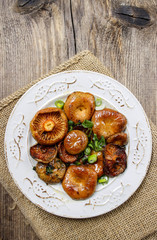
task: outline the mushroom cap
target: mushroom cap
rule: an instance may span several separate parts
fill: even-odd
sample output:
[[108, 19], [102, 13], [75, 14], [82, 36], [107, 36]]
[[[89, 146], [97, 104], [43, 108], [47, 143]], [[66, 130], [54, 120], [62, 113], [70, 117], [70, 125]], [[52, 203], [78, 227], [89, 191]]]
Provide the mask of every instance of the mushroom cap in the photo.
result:
[[82, 166], [84, 165], [79, 166], [71, 165], [67, 170], [67, 171], [62, 182], [63, 189], [65, 190], [65, 191], [71, 198], [79, 200], [81, 199], [85, 199], [89, 197], [94, 193], [97, 183], [97, 173], [92, 169], [87, 166]]
[[107, 138], [106, 142], [108, 143], [112, 143], [116, 145], [123, 146], [127, 144], [128, 139], [127, 138], [127, 134], [122, 132], [120, 133], [118, 133], [113, 135], [108, 138]]
[[69, 132], [66, 136], [64, 140], [64, 144], [66, 151], [70, 154], [74, 155], [78, 154], [83, 151], [84, 151], [88, 143], [88, 139], [87, 135], [83, 132], [79, 130], [73, 130]]
[[125, 170], [127, 166], [127, 156], [125, 152], [124, 148], [121, 147], [117, 145], [111, 144], [107, 144], [104, 151], [104, 171], [107, 176], [113, 177], [117, 176], [125, 171]]
[[104, 162], [103, 153], [102, 151], [98, 152], [96, 152], [93, 150], [92, 149], [91, 155], [96, 154], [97, 156], [97, 161], [95, 163], [91, 164], [87, 164], [88, 166], [89, 167], [93, 169], [97, 174], [99, 179], [104, 173]]
[[71, 94], [70, 94], [67, 99], [64, 105], [64, 110], [69, 120], [71, 120], [75, 123], [82, 122], [85, 120], [87, 120], [91, 119], [95, 109], [95, 100], [93, 95], [89, 93], [79, 92], [75, 92]]
[[50, 108], [43, 109], [37, 112], [34, 117], [30, 123], [30, 128], [32, 135], [35, 139], [36, 141], [42, 145], [52, 145], [62, 140], [65, 136], [68, 130], [68, 122], [67, 118], [65, 114], [61, 109], [57, 108], [50, 107]]
[[46, 163], [48, 163], [52, 161], [57, 155], [57, 148], [54, 144], [54, 146], [48, 146], [37, 144], [33, 146], [30, 149], [30, 154], [32, 157], [34, 159], [39, 162]]
[[103, 137], [106, 138], [110, 137], [110, 136], [123, 131], [126, 127], [127, 121], [126, 117], [122, 114], [112, 109], [104, 108], [106, 109], [95, 111], [95, 112], [92, 118], [92, 122], [94, 123], [93, 130], [93, 132], [99, 137], [97, 138], [101, 138], [101, 136], [105, 136]]
[[63, 162], [68, 163], [72, 163], [76, 161], [78, 156], [79, 155], [72, 155], [67, 152], [64, 146], [64, 142], [60, 142], [58, 146], [58, 149], [59, 157]]
[[[44, 164], [40, 162], [37, 163], [36, 167], [36, 171], [40, 179], [47, 183], [56, 183], [60, 182], [63, 178], [65, 174], [66, 170], [66, 166], [65, 165], [60, 159], [56, 158], [52, 160], [54, 161], [47, 164]], [[51, 173], [47, 173], [47, 167], [49, 167], [52, 171]]]

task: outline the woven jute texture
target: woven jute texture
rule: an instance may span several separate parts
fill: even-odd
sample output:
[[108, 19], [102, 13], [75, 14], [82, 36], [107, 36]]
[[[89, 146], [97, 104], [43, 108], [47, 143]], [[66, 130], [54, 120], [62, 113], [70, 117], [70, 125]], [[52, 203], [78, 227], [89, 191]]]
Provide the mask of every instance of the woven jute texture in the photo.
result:
[[[0, 153], [1, 151], [0, 160], [0, 181], [9, 193], [37, 234], [40, 238], [49, 240], [53, 239], [65, 240], [63, 239], [89, 240], [93, 239], [97, 240], [101, 239], [136, 240], [144, 238], [147, 239], [156, 239], [157, 219], [157, 200], [156, 196], [157, 190], [156, 178], [157, 172], [156, 173], [157, 165], [157, 127], [151, 122], [151, 127], [153, 139], [153, 150], [151, 162], [149, 169], [145, 178], [141, 185], [130, 199], [118, 208], [108, 213], [101, 216], [89, 219], [84, 219], [78, 220], [62, 218], [48, 213], [39, 208], [26, 199], [16, 186], [9, 173], [6, 164], [4, 153], [4, 137], [7, 121], [10, 114], [16, 103], [25, 91], [37, 81], [35, 81], [0, 102]], [[88, 51], [84, 51], [71, 59], [67, 62], [54, 69], [50, 74], [52, 74], [68, 70], [77, 70], [81, 69], [95, 71], [108, 75], [111, 75], [106, 68]]]

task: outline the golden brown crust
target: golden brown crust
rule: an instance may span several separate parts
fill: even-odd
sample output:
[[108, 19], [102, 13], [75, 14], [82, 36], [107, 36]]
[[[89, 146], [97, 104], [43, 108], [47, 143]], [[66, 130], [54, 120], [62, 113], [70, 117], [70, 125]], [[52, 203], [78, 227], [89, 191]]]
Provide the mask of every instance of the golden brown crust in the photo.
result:
[[118, 133], [113, 135], [108, 138], [107, 138], [106, 142], [108, 143], [112, 143], [116, 145], [123, 146], [127, 144], [127, 134], [122, 132], [120, 133]]
[[67, 152], [64, 146], [64, 143], [62, 142], [60, 143], [59, 143], [58, 147], [58, 151], [60, 159], [64, 162], [67, 163], [72, 163], [76, 161], [77, 160], [77, 156], [79, 155], [72, 155]]
[[[64, 163], [59, 159], [55, 158], [53, 161], [48, 164], [39, 163], [39, 161], [36, 166], [36, 171], [40, 179], [42, 179], [44, 182], [49, 183], [56, 183], [60, 182], [63, 178], [65, 174], [66, 170], [66, 167]], [[47, 167], [49, 167], [52, 172], [50, 173], [47, 172]]]
[[94, 111], [95, 112], [92, 118], [92, 122], [94, 123], [93, 130], [94, 133], [97, 134], [98, 138], [101, 138], [101, 136], [105, 136], [103, 137], [106, 138], [110, 137], [110, 136], [123, 131], [126, 127], [127, 121], [126, 117], [122, 114], [112, 109], [104, 108], [106, 109]]
[[97, 173], [92, 169], [86, 166], [79, 166], [71, 165], [68, 169], [62, 182], [63, 189], [65, 190], [65, 191], [71, 198], [79, 200], [81, 199], [85, 199], [89, 197], [94, 193], [97, 183]]
[[[35, 139], [36, 141], [42, 145], [52, 145], [62, 140], [65, 136], [68, 130], [68, 122], [67, 118], [65, 114], [61, 109], [57, 108], [45, 108], [47, 109], [43, 109], [37, 112], [34, 117], [30, 123], [30, 128], [32, 135]], [[52, 121], [54, 125], [52, 131], [45, 131], [44, 125], [47, 120]]]
[[46, 146], [38, 144], [35, 145], [30, 148], [30, 154], [36, 161], [44, 163], [48, 163], [52, 161], [57, 155], [57, 147], [55, 146]]
[[92, 150], [91, 155], [96, 154], [97, 156], [97, 162], [96, 162], [93, 164], [87, 164], [87, 166], [93, 169], [97, 174], [99, 179], [104, 173], [104, 162], [103, 153], [101, 152], [97, 152], [93, 151]]
[[107, 144], [105, 148], [104, 155], [104, 171], [107, 176], [114, 177], [124, 172], [127, 166], [127, 156], [124, 149], [117, 145], [111, 144]]
[[85, 120], [87, 120], [91, 119], [95, 109], [95, 100], [93, 95], [89, 93], [79, 92], [75, 92], [68, 96], [68, 97], [64, 105], [64, 110], [69, 120], [71, 120], [75, 123], [82, 122]]
[[69, 132], [66, 136], [64, 140], [64, 145], [67, 152], [73, 155], [79, 154], [80, 152], [84, 151], [88, 143], [88, 139], [87, 135], [83, 132], [79, 130], [73, 130]]

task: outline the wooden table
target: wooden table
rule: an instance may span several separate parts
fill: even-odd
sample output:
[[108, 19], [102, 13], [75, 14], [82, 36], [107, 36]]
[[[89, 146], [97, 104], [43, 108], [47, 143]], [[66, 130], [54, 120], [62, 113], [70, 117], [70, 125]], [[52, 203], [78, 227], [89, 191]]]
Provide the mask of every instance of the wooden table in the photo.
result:
[[[107, 67], [116, 79], [126, 86], [137, 98], [140, 101], [148, 116], [154, 123], [157, 123], [157, 42], [157, 29], [156, 18], [157, 2], [154, 0], [85, 0], [56, 0], [45, 6], [37, 12], [32, 14], [22, 15], [13, 11], [14, 0], [1, 0], [0, 5], [0, 99], [2, 99], [31, 81], [37, 79], [51, 70], [56, 66], [83, 50], [87, 49], [94, 53]], [[13, 201], [4, 188], [0, 184], [0, 237], [4, 240], [26, 240], [38, 239], [37, 237], [17, 207], [12, 211]]]

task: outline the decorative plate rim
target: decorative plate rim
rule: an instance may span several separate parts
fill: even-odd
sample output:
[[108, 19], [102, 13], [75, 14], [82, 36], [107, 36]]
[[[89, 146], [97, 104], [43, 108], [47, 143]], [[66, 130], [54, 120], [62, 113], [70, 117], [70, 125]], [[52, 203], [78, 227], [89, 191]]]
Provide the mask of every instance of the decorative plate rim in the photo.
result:
[[[14, 107], [9, 117], [5, 133], [4, 144], [5, 156], [7, 164], [8, 169], [13, 179], [19, 190], [23, 193], [25, 197], [31, 201], [32, 203], [46, 211], [55, 215], [68, 218], [76, 218], [74, 219], [89, 218], [99, 216], [106, 213], [111, 211], [118, 207], [128, 200], [136, 191], [140, 186], [145, 177], [149, 167], [151, 159], [152, 151], [152, 137], [150, 125], [146, 114], [142, 106], [135, 96], [122, 84], [120, 83], [116, 80], [111, 77], [107, 76], [107, 75], [92, 71], [82, 70], [69, 70], [71, 71], [66, 71], [55, 74], [50, 75], [47, 77], [43, 78], [43, 79], [36, 83], [25, 92], [18, 101]], [[100, 214], [95, 214], [95, 212], [89, 216], [88, 215], [80, 216], [70, 216], [66, 214], [59, 214], [55, 212], [51, 211], [48, 210], [39, 204], [27, 194], [24, 191], [19, 185], [12, 172], [10, 169], [9, 165], [9, 161], [7, 151], [8, 150], [7, 145], [7, 134], [8, 124], [11, 120], [11, 119], [14, 114], [14, 112], [20, 103], [25, 97], [30, 92], [31, 92], [34, 87], [39, 85], [44, 82], [50, 78], [54, 78], [65, 74], [74, 74], [76, 73], [89, 74], [93, 74], [99, 76], [97, 77], [101, 76], [103, 78], [107, 78], [111, 80], [112, 82], [117, 84], [124, 89], [129, 92], [130, 96], [137, 102], [142, 111], [145, 118], [150, 136], [149, 137], [149, 143], [150, 149], [149, 160], [147, 161], [145, 173], [144, 174], [140, 179], [135, 189], [126, 199], [116, 206], [112, 205], [114, 206], [108, 210], [110, 211], [99, 213]], [[61, 94], [56, 93], [56, 97]]]

